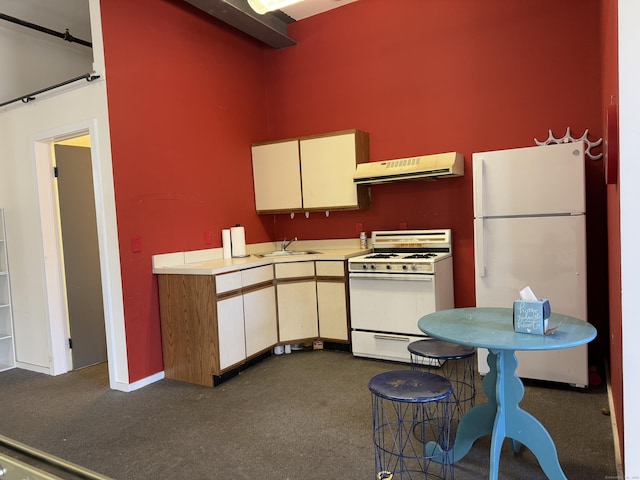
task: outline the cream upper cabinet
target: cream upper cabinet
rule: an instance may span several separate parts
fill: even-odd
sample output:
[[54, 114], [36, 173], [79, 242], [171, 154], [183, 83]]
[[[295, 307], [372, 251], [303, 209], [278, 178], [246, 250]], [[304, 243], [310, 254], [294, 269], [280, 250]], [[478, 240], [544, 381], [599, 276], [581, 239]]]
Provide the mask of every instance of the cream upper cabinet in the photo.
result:
[[302, 209], [302, 193], [300, 185], [300, 164], [298, 139], [280, 142], [252, 146], [252, 154], [254, 185], [256, 207], [257, 213], [273, 211], [293, 211]]
[[357, 163], [369, 162], [369, 133], [357, 130], [350, 130], [257, 145], [252, 146], [256, 208], [258, 213], [285, 213], [298, 211], [359, 209], [368, 208], [370, 204], [370, 190], [368, 186], [356, 185], [353, 181]]
[[302, 181], [303, 203], [304, 209], [335, 209], [358, 208], [358, 189], [353, 180], [357, 163], [356, 132], [351, 132], [343, 134], [304, 139], [300, 140], [301, 173]]

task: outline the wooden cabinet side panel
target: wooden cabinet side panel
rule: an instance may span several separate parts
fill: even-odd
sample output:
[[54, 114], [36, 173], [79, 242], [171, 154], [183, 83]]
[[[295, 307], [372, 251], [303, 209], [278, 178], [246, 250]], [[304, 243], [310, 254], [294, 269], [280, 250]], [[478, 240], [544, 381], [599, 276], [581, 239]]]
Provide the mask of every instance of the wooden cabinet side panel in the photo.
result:
[[197, 275], [158, 275], [162, 336], [162, 342], [164, 369], [166, 378], [208, 386], [212, 386], [212, 375], [220, 370], [217, 357], [216, 348], [218, 344], [215, 313], [216, 309], [214, 283], [213, 277]]
[[[355, 132], [356, 152], [356, 164], [367, 163], [370, 161], [370, 147], [369, 134], [370, 133], [358, 130]], [[371, 205], [371, 185], [357, 185], [357, 191], [358, 205], [359, 209], [368, 209]]]

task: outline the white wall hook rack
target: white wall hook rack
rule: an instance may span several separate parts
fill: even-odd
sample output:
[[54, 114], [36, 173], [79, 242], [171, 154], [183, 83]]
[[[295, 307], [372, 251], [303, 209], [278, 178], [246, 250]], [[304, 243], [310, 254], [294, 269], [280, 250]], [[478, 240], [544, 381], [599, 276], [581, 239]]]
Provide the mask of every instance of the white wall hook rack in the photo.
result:
[[594, 142], [589, 141], [587, 138], [589, 132], [587, 128], [581, 138], [573, 138], [570, 133], [570, 127], [567, 127], [565, 135], [559, 138], [555, 138], [551, 130], [548, 131], [549, 133], [547, 140], [541, 142], [536, 138], [534, 138], [535, 143], [539, 146], [552, 144], [556, 144], [582, 141], [585, 145], [585, 154], [592, 160], [598, 160], [602, 158], [603, 154], [593, 155], [590, 148], [598, 146], [602, 143], [602, 138], [601, 138]]

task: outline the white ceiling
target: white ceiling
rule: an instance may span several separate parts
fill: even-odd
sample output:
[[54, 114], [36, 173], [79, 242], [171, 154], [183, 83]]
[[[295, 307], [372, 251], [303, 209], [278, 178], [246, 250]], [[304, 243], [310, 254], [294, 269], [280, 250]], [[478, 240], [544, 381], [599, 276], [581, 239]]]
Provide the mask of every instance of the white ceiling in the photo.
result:
[[[39, 25], [63, 33], [67, 28], [74, 37], [91, 42], [88, 0], [0, 0], [0, 13]], [[281, 10], [295, 20], [300, 20], [356, 1], [358, 0], [303, 0]], [[7, 22], [0, 20], [2, 26], [6, 27], [10, 26]]]

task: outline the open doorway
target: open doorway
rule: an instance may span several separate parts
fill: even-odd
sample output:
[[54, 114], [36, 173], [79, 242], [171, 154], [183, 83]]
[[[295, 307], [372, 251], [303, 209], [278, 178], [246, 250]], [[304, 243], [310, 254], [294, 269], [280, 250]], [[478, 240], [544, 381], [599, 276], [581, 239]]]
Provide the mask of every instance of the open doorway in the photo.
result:
[[61, 246], [64, 269], [64, 280], [68, 320], [69, 344], [71, 355], [71, 368], [75, 370], [107, 361], [106, 340], [98, 241], [90, 143], [90, 135], [54, 143], [54, 181], [56, 182], [61, 236]]
[[45, 143], [36, 143], [36, 160], [43, 227], [50, 320], [52, 357], [52, 374], [59, 374], [107, 361], [105, 310], [102, 292], [103, 287], [97, 227], [91, 147], [91, 136], [88, 129], [47, 138]]
[[102, 311], [105, 318], [101, 329], [105, 332], [110, 388], [123, 391], [131, 391], [152, 382], [155, 378], [130, 384], [129, 380], [121, 280], [111, 161], [108, 137], [100, 136], [97, 118], [84, 121], [43, 132], [32, 136], [42, 237], [45, 285], [49, 330], [50, 356], [49, 374], [58, 375], [73, 370], [74, 366], [69, 345], [69, 329], [62, 238], [57, 191], [57, 183], [54, 178], [55, 154], [55, 144], [64, 143], [76, 138], [88, 136], [90, 140], [92, 187], [95, 201], [95, 213], [102, 295]]

